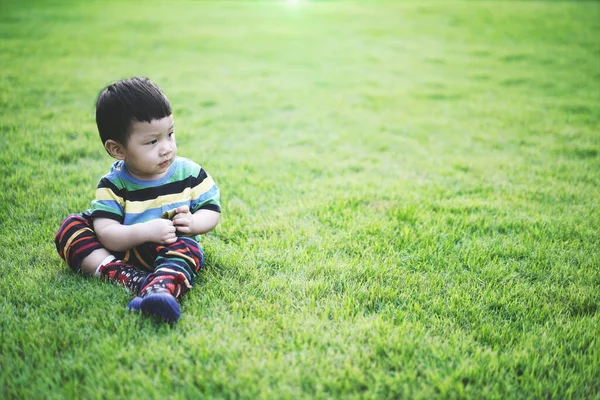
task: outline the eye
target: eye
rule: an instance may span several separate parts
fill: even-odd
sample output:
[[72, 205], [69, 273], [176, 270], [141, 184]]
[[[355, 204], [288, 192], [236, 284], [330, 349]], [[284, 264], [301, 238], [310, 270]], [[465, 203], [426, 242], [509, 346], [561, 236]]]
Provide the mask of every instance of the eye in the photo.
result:
[[174, 137], [175, 133], [176, 132], [170, 132], [168, 135], [169, 138]]
[[148, 145], [152, 145], [157, 143], [157, 140], [153, 140], [147, 143]]

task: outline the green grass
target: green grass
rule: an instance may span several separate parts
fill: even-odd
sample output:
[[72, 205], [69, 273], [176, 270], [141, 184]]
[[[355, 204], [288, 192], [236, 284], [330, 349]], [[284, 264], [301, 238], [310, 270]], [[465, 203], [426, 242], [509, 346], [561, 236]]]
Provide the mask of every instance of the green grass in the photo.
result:
[[[0, 17], [0, 397], [5, 398], [359, 398], [600, 398], [600, 238], [600, 3], [548, 1], [300, 2], [296, 6], [282, 2], [26, 2], [1, 0]], [[98, 180], [111, 165], [95, 130], [93, 103], [100, 88], [113, 80], [136, 75], [147, 75], [160, 85], [173, 103], [180, 155], [198, 160], [213, 176], [222, 190], [223, 222], [202, 240], [208, 266], [182, 304], [183, 317], [176, 326], [168, 326], [126, 311], [129, 295], [121, 288], [71, 273], [54, 251], [53, 236], [64, 216], [88, 208]]]

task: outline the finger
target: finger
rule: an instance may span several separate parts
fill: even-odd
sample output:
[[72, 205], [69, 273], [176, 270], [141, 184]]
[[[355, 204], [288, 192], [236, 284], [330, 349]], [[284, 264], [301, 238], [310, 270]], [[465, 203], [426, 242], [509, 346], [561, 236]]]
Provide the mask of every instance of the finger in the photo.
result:
[[177, 239], [176, 235], [175, 237], [166, 239], [164, 240], [164, 244], [165, 244], [169, 245], [174, 243]]
[[183, 233], [188, 233], [190, 232], [190, 228], [187, 226], [178, 226], [177, 229], [178, 232]]
[[190, 220], [185, 218], [181, 218], [175, 221], [174, 220], [174, 225], [177, 227], [185, 226], [189, 226], [190, 224]]
[[181, 206], [180, 206], [176, 209], [177, 213], [181, 213], [185, 214], [189, 212], [189, 207], [187, 205], [183, 205]]

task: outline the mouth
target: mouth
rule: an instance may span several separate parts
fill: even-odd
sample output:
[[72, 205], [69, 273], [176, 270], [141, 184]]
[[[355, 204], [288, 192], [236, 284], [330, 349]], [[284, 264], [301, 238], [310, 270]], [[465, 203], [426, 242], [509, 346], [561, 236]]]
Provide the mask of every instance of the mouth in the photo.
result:
[[168, 160], [167, 160], [159, 164], [160, 169], [161, 168], [165, 168], [169, 166], [171, 162], [171, 159], [170, 159]]

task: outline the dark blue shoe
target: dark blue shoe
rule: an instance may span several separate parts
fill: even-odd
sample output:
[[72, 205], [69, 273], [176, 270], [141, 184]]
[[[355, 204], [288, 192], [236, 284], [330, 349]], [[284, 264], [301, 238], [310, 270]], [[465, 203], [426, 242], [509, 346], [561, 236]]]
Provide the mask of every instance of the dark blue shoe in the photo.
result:
[[[139, 304], [139, 308], [143, 313], [157, 316], [167, 322], [176, 322], [180, 317], [181, 312], [180, 307], [175, 297], [167, 292], [160, 292], [141, 298], [141, 302]], [[136, 301], [137, 297], [130, 303], [130, 306]], [[133, 309], [133, 305], [132, 307], [129, 309]]]
[[142, 298], [142, 297], [137, 296], [139, 297], [135, 297], [128, 305], [128, 309], [131, 311], [139, 311], [141, 306]]

